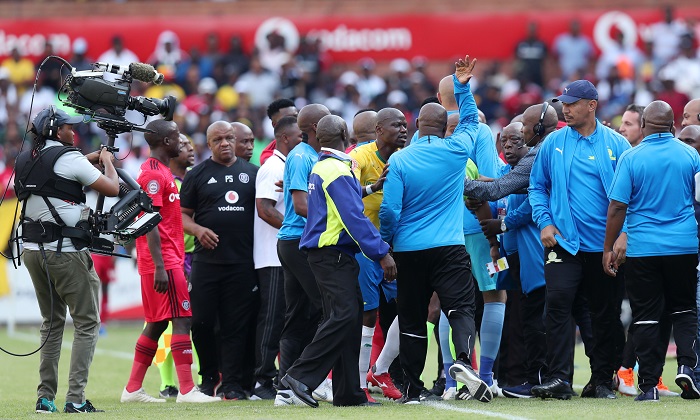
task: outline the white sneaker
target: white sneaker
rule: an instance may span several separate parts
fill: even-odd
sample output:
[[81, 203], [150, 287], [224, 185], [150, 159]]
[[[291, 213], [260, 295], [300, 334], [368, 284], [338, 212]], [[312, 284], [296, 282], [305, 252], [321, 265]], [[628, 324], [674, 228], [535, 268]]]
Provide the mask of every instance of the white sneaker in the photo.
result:
[[456, 395], [456, 387], [450, 387], [445, 389], [444, 393], [442, 395], [442, 399], [447, 401], [448, 400], [454, 400]]
[[307, 405], [301, 401], [291, 390], [278, 390], [276, 394], [274, 402], [274, 406], [292, 406], [296, 405], [303, 406]]
[[483, 382], [472, 368], [460, 360], [457, 360], [449, 369], [450, 376], [458, 382], [465, 384], [470, 394], [476, 399], [482, 402], [490, 402], [493, 397], [493, 393], [489, 387], [485, 382]]
[[209, 396], [203, 393], [195, 386], [191, 391], [185, 394], [179, 393], [176, 400], [177, 403], [203, 403], [220, 402], [222, 398]]
[[147, 394], [143, 388], [133, 392], [129, 393], [125, 387], [121, 396], [120, 402], [125, 403], [133, 402], [154, 403], [164, 403], [167, 401], [164, 399], [155, 398]]
[[325, 401], [331, 403], [333, 402], [333, 398], [332, 381], [327, 378], [313, 391], [312, 395], [316, 400]]
[[494, 378], [493, 383], [490, 387], [489, 387], [493, 395], [493, 398], [500, 397], [498, 396], [503, 397], [502, 390], [498, 385], [496, 380]]

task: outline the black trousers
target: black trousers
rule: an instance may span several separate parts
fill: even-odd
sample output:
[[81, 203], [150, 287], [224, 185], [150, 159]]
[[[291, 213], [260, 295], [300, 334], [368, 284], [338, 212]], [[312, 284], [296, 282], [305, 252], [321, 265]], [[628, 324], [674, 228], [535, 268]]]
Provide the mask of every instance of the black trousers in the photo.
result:
[[286, 373], [314, 390], [325, 378], [333, 368], [333, 405], [338, 406], [358, 405], [367, 401], [365, 394], [359, 386], [359, 375], [358, 368], [362, 326], [363, 300], [358, 281], [359, 266], [355, 258], [332, 248], [325, 248], [308, 250], [308, 262], [317, 282], [321, 294], [324, 314], [326, 314], [313, 339], [303, 351], [300, 357]]
[[[259, 303], [259, 295], [254, 267], [251, 260], [251, 264], [226, 264], [222, 265], [199, 262], [193, 262], [190, 279], [191, 285], [190, 297], [192, 309], [192, 338], [199, 356], [200, 374], [205, 378], [218, 378], [219, 372], [223, 376], [220, 390], [224, 392], [249, 390], [252, 384], [255, 337], [254, 331]], [[214, 330], [218, 322], [219, 328], [218, 333]], [[220, 346], [220, 361], [217, 340]]]
[[619, 300], [620, 279], [606, 275], [602, 267], [602, 253], [579, 252], [573, 256], [558, 245], [553, 248], [545, 249], [546, 312], [545, 325], [547, 337], [547, 363], [549, 370], [549, 379], [559, 378], [565, 381], [571, 381], [572, 375], [574, 336], [573, 310], [577, 295], [582, 294], [587, 298], [591, 320], [593, 342], [590, 350], [591, 376], [590, 382], [594, 385], [605, 384], [612, 387], [612, 376], [619, 366], [621, 357], [619, 351], [624, 345], [624, 332], [620, 318], [621, 310]]
[[524, 351], [523, 330], [523, 320], [521, 314], [522, 293], [520, 283], [520, 266], [519, 253], [515, 252], [507, 257], [510, 268], [509, 274], [513, 281], [514, 288], [506, 291], [507, 295], [505, 315], [500, 347], [498, 355], [498, 371], [494, 373], [501, 387], [521, 384], [527, 381], [525, 370], [527, 359]]
[[474, 312], [474, 284], [469, 277], [468, 258], [464, 245], [431, 248], [426, 250], [393, 253], [399, 274], [397, 303], [400, 331], [400, 356], [405, 379], [404, 394], [410, 398], [419, 397], [424, 384], [420, 377], [424, 367], [427, 349], [427, 330], [426, 325], [429, 301], [434, 290], [439, 296], [442, 311], [446, 314], [452, 329], [452, 337], [457, 358], [471, 366], [470, 352], [474, 345], [475, 337]]
[[308, 263], [306, 254], [299, 250], [299, 240], [278, 240], [277, 247], [278, 255], [284, 271], [284, 292], [286, 308], [279, 346], [280, 350], [279, 379], [286, 374], [288, 368], [297, 360], [306, 346], [310, 343], [314, 336], [322, 317], [321, 293]]
[[626, 284], [633, 317], [635, 350], [639, 363], [639, 388], [645, 392], [657, 385], [658, 380], [662, 373], [665, 359], [666, 348], [662, 339], [660, 322], [664, 315], [669, 315], [673, 328], [673, 333], [677, 348], [677, 365], [686, 365], [693, 369], [697, 362], [694, 346], [697, 334], [697, 310], [696, 303], [697, 273], [696, 268], [698, 259], [697, 254], [668, 256], [634, 257], [627, 258], [627, 275]]
[[270, 381], [278, 375], [275, 361], [280, 350], [280, 340], [284, 321], [285, 311], [284, 280], [282, 267], [265, 267], [256, 270], [257, 277], [260, 294], [260, 307], [257, 318], [256, 341], [256, 358], [255, 377], [258, 382], [263, 383]]

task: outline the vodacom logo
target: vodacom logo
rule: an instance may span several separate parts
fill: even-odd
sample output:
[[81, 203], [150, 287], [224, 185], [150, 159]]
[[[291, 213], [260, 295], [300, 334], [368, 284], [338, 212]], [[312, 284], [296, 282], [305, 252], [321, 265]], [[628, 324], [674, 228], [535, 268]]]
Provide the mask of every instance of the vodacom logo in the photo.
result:
[[[365, 28], [349, 28], [343, 23], [331, 29], [323, 28], [313, 28], [308, 31], [307, 36], [313, 39], [320, 39], [322, 45], [326, 50], [355, 52], [360, 51], [403, 51], [412, 49], [412, 33], [407, 27]], [[255, 43], [257, 48], [264, 51], [269, 49], [269, 44], [267, 38], [270, 33], [276, 33], [285, 38], [285, 46], [288, 51], [295, 51], [299, 45], [300, 35], [298, 29], [292, 21], [281, 17], [275, 17], [265, 20], [258, 28], [255, 35]]]
[[624, 42], [627, 47], [636, 45], [638, 36], [637, 26], [634, 20], [627, 13], [616, 11], [612, 11], [603, 14], [596, 20], [593, 32], [594, 41], [601, 51], [605, 51], [615, 45], [615, 41], [611, 38], [611, 31], [614, 26], [624, 34]]
[[239, 196], [237, 192], [233, 191], [228, 191], [225, 195], [225, 200], [230, 204], [234, 204], [239, 201]]

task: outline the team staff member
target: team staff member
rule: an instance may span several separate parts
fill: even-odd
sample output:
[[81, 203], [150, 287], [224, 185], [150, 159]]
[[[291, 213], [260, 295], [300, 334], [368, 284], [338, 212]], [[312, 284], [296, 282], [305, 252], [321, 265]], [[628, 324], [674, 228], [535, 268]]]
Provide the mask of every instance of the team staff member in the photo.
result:
[[[284, 281], [286, 310], [285, 321], [280, 342], [279, 378], [283, 377], [288, 369], [299, 357], [306, 346], [312, 340], [322, 315], [321, 296], [313, 274], [310, 269], [305, 254], [299, 248], [299, 242], [306, 223], [307, 209], [308, 181], [313, 165], [317, 162], [320, 145], [317, 138], [317, 125], [321, 118], [330, 115], [330, 111], [322, 104], [309, 104], [302, 108], [298, 116], [298, 125], [302, 133], [303, 141], [291, 150], [285, 163], [283, 186], [285, 208], [284, 219], [278, 235], [277, 251], [284, 271]], [[294, 403], [293, 393], [280, 383], [274, 405], [285, 405]], [[327, 398], [316, 398], [328, 400], [332, 398], [327, 386], [323, 386]]]
[[522, 129], [526, 147], [530, 148], [528, 153], [506, 174], [502, 177], [491, 181], [465, 179], [464, 190], [464, 195], [482, 201], [495, 201], [525, 189], [529, 186], [531, 170], [534, 161], [541, 144], [548, 135], [557, 129], [558, 119], [554, 107], [541, 105], [530, 106], [522, 115]]
[[700, 98], [689, 101], [684, 107], [682, 123], [681, 124], [683, 128], [694, 125], [700, 125]]
[[632, 147], [638, 146], [644, 137], [641, 128], [641, 119], [644, 111], [644, 107], [639, 105], [631, 104], [626, 109], [622, 116], [620, 126], [618, 131], [622, 136], [626, 138]]
[[356, 143], [351, 145], [346, 149], [346, 153], [350, 153], [354, 149], [369, 143], [376, 139], [376, 134], [377, 112], [371, 109], [362, 109], [356, 113], [353, 119], [353, 134], [356, 140]]
[[362, 296], [358, 282], [359, 267], [354, 254], [360, 251], [373, 261], [379, 262], [384, 272], [384, 278], [393, 282], [396, 277], [396, 266], [389, 252], [389, 246], [381, 239], [377, 230], [363, 213], [362, 189], [351, 168], [356, 163], [343, 151], [348, 135], [347, 125], [340, 117], [331, 115], [323, 118], [318, 122], [317, 132], [319, 143], [322, 147], [318, 162], [314, 167], [309, 178], [308, 219], [300, 241], [300, 248], [308, 252], [308, 261], [321, 293], [325, 317], [312, 340], [281, 381], [284, 385], [289, 387], [300, 400], [312, 407], [317, 407], [318, 403], [312, 396], [312, 390], [324, 381], [328, 373], [333, 369], [333, 405], [339, 406], [369, 405], [365, 394], [359, 387], [358, 361], [360, 346], [362, 315]]
[[141, 277], [141, 287], [146, 325], [136, 344], [134, 360], [130, 377], [121, 397], [121, 402], [136, 402], [157, 403], [166, 401], [149, 396], [142, 387], [144, 378], [158, 348], [158, 340], [172, 320], [171, 351], [180, 386], [177, 402], [205, 403], [221, 400], [202, 394], [194, 384], [191, 371], [192, 359], [192, 344], [190, 338], [191, 318], [192, 314], [187, 281], [183, 272], [184, 243], [179, 194], [168, 165], [171, 158], [177, 157], [180, 151], [179, 129], [174, 122], [159, 119], [147, 124], [145, 138], [151, 150], [151, 156], [141, 166], [137, 181], [153, 201], [153, 206], [161, 215], [163, 219], [152, 231], [136, 240], [138, 270]]
[[255, 374], [257, 382], [250, 399], [274, 399], [277, 394], [272, 384], [278, 373], [275, 364], [279, 349], [279, 344], [284, 321], [285, 310], [284, 281], [283, 273], [277, 250], [277, 235], [284, 219], [283, 213], [285, 204], [283, 195], [274, 184], [284, 177], [285, 163], [290, 150], [300, 143], [302, 135], [295, 116], [288, 116], [279, 120], [275, 128], [276, 146], [273, 156], [261, 166], [256, 178], [256, 216], [254, 222], [254, 259], [261, 300], [261, 304], [257, 319], [256, 342], [256, 363]]
[[429, 302], [433, 291], [437, 292], [442, 309], [448, 316], [453, 332], [456, 360], [449, 373], [452, 377], [466, 385], [472, 396], [486, 403], [492, 399], [492, 392], [470, 366], [470, 357], [474, 342], [474, 285], [469, 279], [469, 272], [462, 228], [464, 215], [462, 195], [464, 173], [467, 162], [473, 150], [478, 128], [478, 116], [475, 101], [468, 85], [476, 60], [469, 62], [469, 56], [456, 62], [456, 71], [453, 77], [454, 91], [459, 107], [460, 121], [452, 136], [444, 138], [447, 122], [447, 111], [440, 105], [431, 103], [422, 107], [418, 119], [419, 138], [408, 147], [396, 153], [389, 159], [390, 169], [384, 187], [384, 198], [380, 208], [381, 237], [393, 246], [401, 276], [398, 286], [397, 304], [400, 332], [400, 358], [405, 377], [403, 403], [419, 404], [423, 383], [420, 378], [425, 362], [427, 347], [426, 322]]
[[[385, 108], [374, 114], [376, 142], [367, 143], [352, 150], [350, 156], [359, 164], [355, 172], [363, 189], [363, 197], [364, 213], [378, 230], [379, 228], [379, 210], [383, 195], [381, 190], [386, 176], [386, 162], [393, 153], [405, 144], [407, 137], [407, 124], [405, 116], [400, 110], [393, 108]], [[380, 286], [383, 291], [388, 302], [396, 298], [396, 283], [384, 281], [384, 274], [380, 264], [368, 258], [362, 253], [358, 253], [356, 257], [360, 270], [359, 279], [364, 305], [361, 348], [359, 362], [360, 384], [369, 401], [375, 401], [369, 394], [367, 385], [368, 381], [379, 384], [386, 398], [397, 399], [401, 398], [401, 393], [395, 386], [388, 372], [368, 372], [380, 296]], [[395, 353], [392, 360], [398, 355], [398, 334], [387, 336], [383, 351]], [[372, 116], [369, 111], [358, 116]], [[390, 331], [399, 332], [395, 329]]]
[[695, 292], [697, 280], [698, 236], [691, 234], [696, 228], [692, 203], [695, 192], [695, 174], [700, 172], [700, 155], [693, 149], [673, 137], [674, 115], [670, 105], [662, 101], [654, 101], [645, 108], [641, 124], [644, 138], [639, 146], [621, 155], [611, 186], [602, 266], [608, 275], [615, 277], [619, 263], [613, 245], [627, 217], [628, 241], [625, 278], [633, 317], [635, 352], [639, 365], [639, 387], [641, 391], [635, 401], [659, 401], [657, 384], [665, 362], [666, 340], [662, 340], [660, 322], [664, 313], [670, 317], [677, 349], [678, 373], [675, 380], [682, 390], [681, 398], [697, 400], [700, 396], [693, 370], [698, 361], [694, 349], [697, 327]]
[[[547, 315], [546, 321], [548, 381], [531, 389], [534, 396], [545, 398], [569, 399], [573, 395], [570, 382], [572, 375], [573, 339], [572, 309], [579, 289], [587, 296], [591, 317], [594, 345], [590, 352], [591, 380], [582, 392], [581, 397], [615, 398], [612, 388], [612, 377], [620, 365], [619, 354], [624, 344], [624, 333], [620, 318], [619, 292], [623, 284], [605, 273], [597, 262], [602, 258], [605, 229], [603, 221], [607, 212], [608, 200], [607, 196], [618, 159], [623, 152], [631, 147], [625, 138], [598, 122], [595, 116], [598, 94], [593, 85], [587, 80], [577, 80], [568, 85], [556, 100], [561, 101], [568, 126], [550, 134], [540, 148], [532, 169], [529, 198], [544, 247]], [[624, 248], [627, 234], [621, 234], [615, 250]]]
[[240, 122], [232, 122], [231, 125], [233, 129], [236, 144], [235, 151], [236, 156], [249, 162], [253, 154], [255, 139], [254, 135], [250, 127]]
[[[253, 363], [248, 364], [246, 358], [254, 352], [254, 327], [259, 301], [259, 295], [253, 261], [253, 226], [257, 167], [235, 156], [235, 139], [232, 126], [228, 122], [216, 121], [207, 128], [207, 142], [213, 157], [195, 166], [186, 176], [181, 189], [183, 224], [186, 232], [196, 237], [190, 282], [193, 311], [192, 337], [198, 352], [203, 392], [208, 395], [216, 394], [227, 400], [247, 399], [244, 390], [250, 390], [248, 379], [252, 378]], [[222, 385], [215, 391], [220, 372]], [[220, 327], [219, 334], [214, 334], [217, 320]], [[221, 349], [221, 354], [217, 347], [217, 340]], [[219, 354], [224, 355], [219, 362]]]
[[[57, 235], [48, 242], [40, 242], [49, 225], [59, 231], [59, 225], [74, 226], [81, 220], [81, 215], [86, 208], [83, 187], [88, 186], [108, 196], [116, 196], [119, 191], [119, 181], [112, 161], [113, 157], [106, 149], [85, 156], [72, 146], [74, 141], [73, 125], [82, 121], [82, 117], [70, 117], [63, 111], [50, 107], [39, 112], [33, 122], [31, 132], [35, 135], [32, 149], [17, 156], [15, 190], [23, 204], [22, 232], [24, 247], [24, 260], [33, 283], [43, 321], [40, 329], [42, 342], [47, 341], [41, 350], [39, 371], [40, 381], [37, 391], [36, 413], [50, 413], [58, 411], [54, 401], [57, 393], [58, 369], [67, 306], [70, 312], [75, 328], [66, 398], [64, 412], [98, 412], [85, 397], [84, 393], [100, 327], [98, 294], [100, 285], [89, 251], [75, 248], [71, 239]], [[35, 180], [48, 177], [52, 181], [35, 190], [29, 185], [40, 185]], [[98, 162], [105, 167], [105, 175], [101, 174], [92, 164]], [[47, 272], [53, 286], [48, 285]]]

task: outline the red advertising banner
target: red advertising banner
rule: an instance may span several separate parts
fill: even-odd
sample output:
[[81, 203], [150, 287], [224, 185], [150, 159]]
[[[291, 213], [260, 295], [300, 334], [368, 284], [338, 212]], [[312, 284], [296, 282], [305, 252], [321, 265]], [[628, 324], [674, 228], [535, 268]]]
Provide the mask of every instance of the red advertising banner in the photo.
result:
[[[263, 17], [230, 15], [209, 17], [167, 17], [145, 18], [98, 16], [90, 18], [72, 18], [69, 23], [64, 19], [0, 20], [0, 57], [6, 57], [14, 47], [38, 60], [43, 54], [45, 40], [52, 42], [55, 54], [69, 58], [72, 40], [83, 36], [89, 43], [88, 56], [95, 58], [110, 47], [110, 39], [117, 34], [121, 35], [127, 48], [136, 53], [141, 60], [147, 60], [154, 50], [158, 36], [162, 31], [171, 30], [179, 36], [181, 48], [187, 51], [194, 46], [204, 49], [205, 37], [212, 32], [220, 36], [222, 49], [226, 47], [229, 37], [237, 34], [243, 38], [245, 50], [250, 51], [254, 46], [265, 49], [267, 45], [266, 35], [274, 31], [285, 37], [287, 49], [294, 50], [303, 36], [320, 39], [323, 46], [335, 61], [350, 62], [366, 57], [382, 60], [420, 56], [430, 59], [448, 60], [465, 53], [484, 59], [504, 59], [512, 57], [517, 42], [524, 39], [528, 22], [538, 22], [540, 38], [549, 44], [559, 34], [567, 31], [570, 21], [575, 18], [581, 23], [582, 32], [591, 37], [599, 51], [611, 42], [611, 33], [615, 27], [624, 33], [626, 42], [639, 43], [648, 35], [650, 25], [661, 20], [662, 16], [658, 8], [620, 11], [551, 12], [531, 13], [488, 14], [460, 13], [448, 14], [361, 16], [311, 16]], [[676, 10], [676, 15], [696, 23], [700, 18], [700, 7]], [[700, 33], [700, 24], [693, 29]]]

